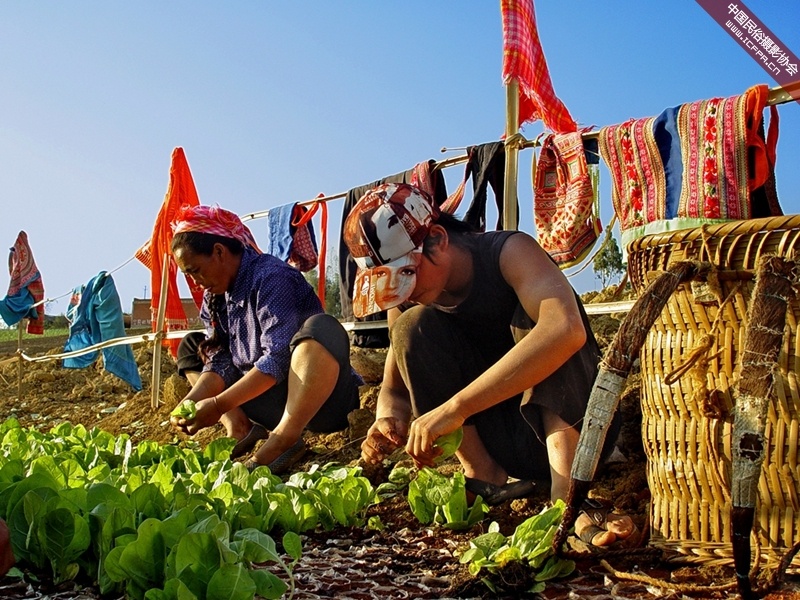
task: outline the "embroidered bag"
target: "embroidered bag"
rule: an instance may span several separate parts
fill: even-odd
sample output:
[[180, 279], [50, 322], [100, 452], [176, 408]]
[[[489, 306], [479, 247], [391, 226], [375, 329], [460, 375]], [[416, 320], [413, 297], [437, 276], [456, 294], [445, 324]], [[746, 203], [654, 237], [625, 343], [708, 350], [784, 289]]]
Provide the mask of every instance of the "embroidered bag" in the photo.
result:
[[543, 141], [539, 159], [534, 171], [534, 219], [539, 244], [562, 269], [575, 265], [583, 259], [595, 243], [602, 228], [596, 213], [594, 189], [585, 156], [580, 132], [560, 134], [547, 134]]

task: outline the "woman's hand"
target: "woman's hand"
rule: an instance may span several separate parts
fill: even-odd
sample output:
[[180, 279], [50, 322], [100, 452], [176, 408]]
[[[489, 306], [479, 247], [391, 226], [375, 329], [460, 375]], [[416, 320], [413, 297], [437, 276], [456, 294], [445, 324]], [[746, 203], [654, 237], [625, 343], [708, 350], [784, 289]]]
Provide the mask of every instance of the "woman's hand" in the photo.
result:
[[222, 416], [218, 408], [214, 397], [201, 400], [196, 402], [196, 416], [192, 419], [187, 419], [183, 417], [175, 416], [170, 416], [170, 421], [173, 426], [187, 435], [193, 435], [202, 429], [216, 424]]
[[406, 451], [414, 460], [418, 467], [427, 466], [434, 466], [434, 459], [441, 454], [442, 450], [432, 445], [440, 437], [457, 429], [463, 425], [464, 419], [445, 403], [437, 408], [417, 418], [411, 423], [408, 440], [406, 446]]
[[408, 436], [408, 423], [394, 417], [383, 417], [377, 419], [370, 428], [364, 441], [361, 446], [363, 460], [368, 463], [373, 464], [379, 463], [389, 456], [395, 449], [404, 445]]

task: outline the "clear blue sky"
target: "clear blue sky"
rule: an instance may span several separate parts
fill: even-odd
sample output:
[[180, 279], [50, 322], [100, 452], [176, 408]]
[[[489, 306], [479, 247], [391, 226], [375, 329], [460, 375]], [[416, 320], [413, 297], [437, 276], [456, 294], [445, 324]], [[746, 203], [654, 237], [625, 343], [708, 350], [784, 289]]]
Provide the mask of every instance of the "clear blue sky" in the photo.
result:
[[[61, 296], [103, 270], [118, 268], [147, 239], [167, 188], [170, 156], [174, 146], [184, 147], [202, 203], [217, 204], [241, 214], [332, 194], [408, 168], [427, 158], [442, 159], [462, 152], [440, 154], [441, 146], [459, 147], [497, 140], [504, 128], [504, 91], [501, 80], [502, 39], [499, 1], [395, 0], [269, 2], [265, 1], [75, 2], [8, 0], [0, 3], [0, 196], [0, 250], [12, 246], [19, 230], [26, 230], [49, 297]], [[703, 98], [738, 94], [756, 83], [776, 84], [694, 0], [663, 2], [608, 0], [602, 2], [541, 0], [536, 3], [539, 30], [556, 92], [581, 124], [600, 126], [657, 114], [666, 107]], [[800, 105], [793, 103], [780, 106], [781, 127], [777, 169], [778, 191], [785, 213], [800, 213]], [[800, 52], [800, 3], [796, 0], [747, 0], [749, 8], [796, 54]], [[114, 274], [125, 310], [149, 288], [149, 272], [135, 260]], [[522, 229], [533, 233], [529, 151], [521, 153], [519, 189]], [[611, 221], [609, 176], [603, 171], [602, 221]], [[572, 281], [581, 292], [595, 287], [590, 270]], [[337, 232], [342, 202], [330, 202], [332, 235]], [[452, 191], [463, 173], [463, 165], [445, 171]], [[65, 311], [67, 298], [48, 306], [51, 315]], [[522, 130], [529, 139], [542, 131], [538, 122]], [[264, 220], [251, 223], [258, 239]], [[0, 295], [9, 281], [0, 275]]]

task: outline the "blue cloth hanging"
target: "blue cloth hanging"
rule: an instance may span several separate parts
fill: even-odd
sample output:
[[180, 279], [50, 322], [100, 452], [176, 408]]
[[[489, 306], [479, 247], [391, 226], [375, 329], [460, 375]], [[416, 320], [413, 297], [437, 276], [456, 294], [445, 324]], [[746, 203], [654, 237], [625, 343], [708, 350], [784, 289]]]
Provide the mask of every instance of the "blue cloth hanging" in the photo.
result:
[[[102, 271], [83, 286], [75, 288], [72, 299], [66, 313], [70, 326], [69, 337], [64, 348], [65, 352], [83, 349], [98, 343], [125, 336], [123, 314], [120, 299], [113, 279], [106, 271]], [[136, 362], [130, 344], [107, 347], [102, 350], [105, 369], [130, 385], [137, 391], [142, 390], [142, 383]], [[63, 359], [64, 368], [84, 368], [93, 364], [99, 352], [95, 351], [80, 356]]]

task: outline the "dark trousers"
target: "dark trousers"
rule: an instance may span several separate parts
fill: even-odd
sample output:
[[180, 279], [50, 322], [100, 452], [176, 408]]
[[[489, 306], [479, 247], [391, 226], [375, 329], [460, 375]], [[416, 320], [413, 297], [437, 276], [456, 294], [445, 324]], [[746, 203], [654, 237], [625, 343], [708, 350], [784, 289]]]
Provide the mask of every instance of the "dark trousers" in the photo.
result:
[[[579, 431], [597, 371], [599, 357], [595, 347], [587, 347], [572, 356], [563, 366], [534, 388], [504, 401], [470, 417], [466, 424], [474, 425], [489, 454], [513, 477], [548, 481], [550, 476], [541, 409], [546, 407]], [[417, 416], [430, 411], [448, 400], [492, 366], [482, 355], [474, 340], [465, 335], [453, 316], [430, 307], [417, 306], [405, 311], [394, 324], [390, 333], [393, 351], [403, 380], [410, 391], [413, 414]], [[618, 434], [620, 421], [618, 413], [608, 437], [603, 454], [609, 453]]]
[[[336, 360], [339, 365], [339, 376], [333, 392], [307, 426], [308, 430], [320, 433], [326, 433], [343, 430], [348, 426], [347, 414], [359, 406], [358, 386], [361, 382], [352, 369], [349, 360], [349, 339], [346, 332], [335, 318], [326, 314], [318, 314], [309, 318], [291, 340], [290, 346], [293, 351], [302, 340], [312, 339], [320, 343]], [[288, 391], [288, 378], [279, 383], [260, 395], [239, 406], [251, 420], [272, 429], [279, 423], [286, 406]], [[178, 349], [177, 363], [179, 374], [184, 375], [188, 371], [202, 372], [204, 364], [198, 353], [199, 344], [207, 338], [203, 332], [193, 332], [184, 337]]]

